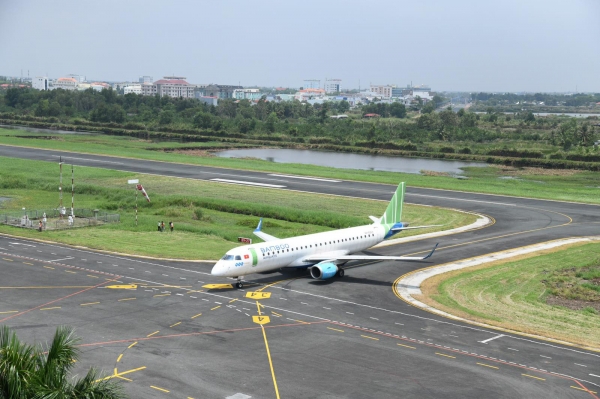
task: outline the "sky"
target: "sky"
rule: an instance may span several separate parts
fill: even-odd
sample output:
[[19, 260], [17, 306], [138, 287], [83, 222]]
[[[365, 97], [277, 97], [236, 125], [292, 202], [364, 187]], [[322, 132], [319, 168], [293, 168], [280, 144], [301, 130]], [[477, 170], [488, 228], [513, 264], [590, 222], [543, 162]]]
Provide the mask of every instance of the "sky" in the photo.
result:
[[185, 76], [191, 84], [239, 84], [246, 86], [302, 87], [306, 80], [342, 79], [342, 89], [365, 88], [370, 84], [429, 85], [435, 91], [600, 92], [600, 0], [453, 0], [251, 0], [186, 1], [132, 0], [0, 0], [0, 75], [19, 76], [47, 76], [57, 78], [72, 73], [103, 81], [132, 81], [143, 75], [153, 76], [155, 81], [166, 75]]

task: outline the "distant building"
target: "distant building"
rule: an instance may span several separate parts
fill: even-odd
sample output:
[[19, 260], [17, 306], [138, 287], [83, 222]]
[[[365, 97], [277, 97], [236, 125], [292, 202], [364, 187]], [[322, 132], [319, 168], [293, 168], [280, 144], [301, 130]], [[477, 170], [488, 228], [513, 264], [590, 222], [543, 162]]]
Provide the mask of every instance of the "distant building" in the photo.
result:
[[149, 84], [153, 83], [153, 78], [152, 76], [144, 75], [145, 76], [141, 76], [138, 78], [138, 82], [141, 83], [145, 84]]
[[142, 94], [142, 84], [130, 84], [128, 85], [123, 87], [123, 94], [125, 95], [131, 93], [137, 94], [140, 95]]
[[112, 87], [108, 84], [103, 82], [92, 82], [94, 83], [90, 83], [90, 87], [95, 90], [97, 91], [101, 91], [104, 89], [109, 89]]
[[82, 83], [86, 81], [86, 77], [82, 75], [74, 74], [70, 74], [65, 77], [75, 79], [77, 83]]
[[325, 94], [325, 90], [323, 89], [316, 89], [310, 88], [308, 89], [304, 89], [297, 92], [294, 96], [295, 99], [299, 101], [306, 101], [314, 99], [323, 97]]
[[53, 88], [56, 89], [72, 90], [76, 90], [78, 85], [78, 81], [76, 79], [67, 77], [63, 77], [58, 79], [54, 82]]
[[33, 89], [42, 90], [49, 90], [49, 82], [47, 77], [36, 77], [32, 79], [32, 87]]
[[370, 91], [377, 94], [377, 95], [382, 97], [383, 98], [391, 98], [392, 96], [392, 86], [386, 85], [381, 85], [377, 86], [371, 85], [370, 87]]
[[222, 85], [210, 84], [203, 87], [199, 88], [199, 90], [202, 94], [202, 96], [209, 97], [216, 97], [220, 99], [229, 99], [234, 98], [233, 94], [235, 90], [242, 90], [243, 88], [242, 86], [228, 85]]
[[245, 99], [252, 101], [257, 100], [259, 100], [262, 96], [262, 94], [259, 89], [255, 88], [249, 88], [247, 89], [234, 89], [232, 93], [232, 98], [240, 100]]
[[142, 95], [158, 95], [163, 98], [164, 96], [178, 98], [180, 97], [185, 98], [194, 98], [195, 86], [185, 81], [185, 77], [168, 76], [153, 83], [144, 83], [140, 84], [140, 90]]
[[332, 79], [330, 80], [326, 80], [325, 82], [324, 89], [326, 93], [337, 93], [341, 91], [341, 80], [339, 79]]
[[218, 105], [218, 98], [216, 97], [211, 97], [203, 96], [199, 95], [201, 94], [200, 92], [196, 92], [196, 99], [197, 99], [201, 102], [209, 105], [216, 106]]

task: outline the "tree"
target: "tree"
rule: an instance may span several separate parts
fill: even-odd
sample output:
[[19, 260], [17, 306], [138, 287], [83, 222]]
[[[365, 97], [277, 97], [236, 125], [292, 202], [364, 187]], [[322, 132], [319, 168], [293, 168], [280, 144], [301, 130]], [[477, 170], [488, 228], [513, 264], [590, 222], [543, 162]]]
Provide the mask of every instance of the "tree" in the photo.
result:
[[13, 331], [4, 325], [0, 330], [0, 398], [5, 399], [51, 398], [70, 399], [93, 399], [97, 398], [112, 399], [126, 398], [120, 385], [109, 379], [98, 380], [98, 372], [93, 368], [81, 379], [69, 378], [69, 374], [75, 365], [80, 353], [77, 347], [79, 339], [74, 336], [71, 328], [65, 327], [58, 327], [50, 347], [34, 346], [21, 342]]
[[434, 104], [435, 108], [436, 108], [440, 107], [443, 102], [444, 101], [442, 97], [438, 95], [435, 95], [432, 99], [432, 103]]
[[342, 101], [338, 103], [337, 108], [340, 113], [344, 113], [348, 111], [350, 109], [350, 105], [348, 101], [344, 100], [342, 100]]
[[23, 91], [22, 89], [13, 88], [9, 88], [11, 89], [8, 89], [5, 95], [5, 100], [7, 106], [15, 108], [18, 103], [20, 98], [20, 96]]
[[425, 106], [422, 107], [421, 112], [421, 113], [426, 114], [432, 113], [435, 109], [434, 105], [432, 102], [428, 102]]
[[406, 116], [406, 108], [404, 104], [397, 102], [393, 102], [395, 103], [390, 104], [389, 109], [390, 116], [398, 118], [405, 118]]
[[534, 122], [535, 121], [535, 117], [533, 113], [534, 112], [529, 111], [525, 116], [524, 121], [528, 123], [530, 122]]
[[213, 122], [212, 121], [213, 118], [211, 114], [203, 112], [199, 112], [194, 118], [193, 121], [194, 125], [198, 128], [208, 129], [212, 127]]
[[173, 110], [167, 109], [169, 110], [164, 110], [160, 112], [159, 117], [159, 124], [164, 125], [166, 125], [172, 123], [175, 118], [175, 113]]
[[278, 118], [275, 112], [271, 112], [267, 118], [266, 123], [265, 121], [265, 126], [268, 132], [272, 133], [275, 132], [275, 126], [278, 121]]

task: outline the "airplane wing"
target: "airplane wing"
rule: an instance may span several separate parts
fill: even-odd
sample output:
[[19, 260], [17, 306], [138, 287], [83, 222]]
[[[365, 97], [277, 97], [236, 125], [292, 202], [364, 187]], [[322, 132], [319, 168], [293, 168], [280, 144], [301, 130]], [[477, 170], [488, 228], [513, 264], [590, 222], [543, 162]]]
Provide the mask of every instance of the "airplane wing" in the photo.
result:
[[427, 259], [432, 256], [436, 249], [439, 243], [436, 244], [429, 254], [423, 257], [394, 256], [387, 256], [355, 255], [327, 256], [327, 254], [319, 255], [314, 255], [303, 259], [303, 261], [308, 262], [315, 262], [330, 261], [332, 262], [340, 260], [344, 261], [355, 260], [384, 260], [407, 261], [418, 261]]
[[263, 219], [261, 218], [257, 227], [253, 232], [253, 234], [257, 236], [263, 240], [264, 242], [278, 240], [278, 238], [270, 235], [261, 231], [262, 227], [262, 223]]

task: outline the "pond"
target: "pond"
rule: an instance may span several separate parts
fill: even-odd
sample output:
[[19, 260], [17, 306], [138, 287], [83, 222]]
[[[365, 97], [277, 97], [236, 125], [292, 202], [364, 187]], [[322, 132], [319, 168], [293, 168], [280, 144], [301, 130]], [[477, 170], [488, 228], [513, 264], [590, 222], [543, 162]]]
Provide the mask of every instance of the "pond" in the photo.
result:
[[398, 157], [376, 155], [372, 155], [290, 149], [237, 149], [217, 152], [214, 154], [220, 157], [233, 158], [256, 158], [278, 163], [298, 163], [346, 169], [353, 169], [398, 172], [418, 174], [423, 170], [459, 174], [463, 172], [460, 168], [468, 166], [484, 167], [488, 165], [484, 163], [418, 158]]

